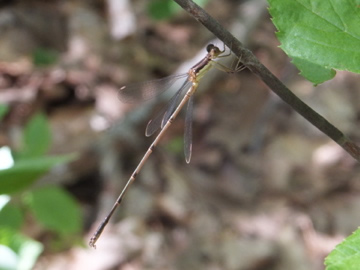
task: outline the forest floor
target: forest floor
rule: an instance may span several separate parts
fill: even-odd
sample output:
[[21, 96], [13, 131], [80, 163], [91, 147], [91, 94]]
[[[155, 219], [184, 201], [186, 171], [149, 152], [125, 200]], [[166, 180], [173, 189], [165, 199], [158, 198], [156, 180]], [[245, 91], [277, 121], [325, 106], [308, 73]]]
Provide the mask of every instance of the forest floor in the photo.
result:
[[[46, 248], [34, 269], [124, 269], [225, 269], [234, 270], [248, 269], [293, 270], [324, 269], [323, 260], [342, 239], [356, 230], [360, 223], [360, 168], [357, 162], [271, 92], [257, 77], [247, 70], [231, 75], [215, 70], [205, 77], [196, 96], [193, 117], [193, 153], [191, 163], [186, 165], [183, 152], [184, 116], [177, 118], [138, 176], [112, 220], [97, 243], [97, 250], [86, 247], [88, 240], [113, 203], [153, 139], [144, 136], [146, 124], [165, 103], [159, 98], [154, 103], [124, 104], [117, 97], [117, 89], [125, 84], [159, 78], [177, 72], [183, 72], [197, 62], [196, 54], [205, 55], [205, 46], [212, 37], [203, 27], [184, 13], [177, 14], [169, 21], [151, 21], [143, 9], [146, 1], [135, 1], [132, 12], [136, 13], [136, 25], [130, 26], [123, 21], [117, 22], [135, 31], [124, 38], [110, 38], [110, 14], [105, 15], [105, 7], [95, 1], [66, 3], [66, 16], [51, 6], [35, 6], [40, 20], [28, 26], [40, 30], [51, 14], [61, 14], [50, 18], [59, 23], [59, 30], [52, 24], [54, 36], [46, 38], [64, 50], [60, 62], [50, 67], [36, 68], [28, 58], [21, 57], [28, 48], [16, 48], [11, 46], [19, 37], [14, 40], [12, 35], [3, 36], [0, 49], [0, 57], [4, 59], [0, 64], [0, 101], [9, 104], [11, 109], [3, 124], [0, 139], [1, 145], [14, 141], [11, 130], [24, 124], [34, 112], [41, 110], [48, 116], [53, 134], [52, 154], [79, 152], [79, 159], [68, 165], [60, 174], [55, 171], [43, 179], [42, 183], [56, 180], [76, 197], [82, 208], [84, 220], [83, 246], [73, 246], [58, 252]], [[316, 87], [302, 78], [279, 47], [274, 27], [262, 1], [239, 2], [240, 1], [210, 1], [206, 8], [210, 14], [227, 27], [239, 27], [245, 22], [238, 19], [259, 6], [256, 20], [247, 26], [244, 42], [265, 65], [284, 82], [299, 97], [355, 141], [359, 141], [360, 79], [353, 74], [339, 71], [334, 79]], [[24, 16], [17, 16], [26, 22], [27, 8], [19, 4], [10, 8]], [[44, 232], [34, 236], [48, 247], [49, 236]], [[69, 26], [69, 33], [60, 35], [62, 22]], [[36, 44], [38, 36], [27, 43]], [[188, 62], [181, 66], [185, 58]]]

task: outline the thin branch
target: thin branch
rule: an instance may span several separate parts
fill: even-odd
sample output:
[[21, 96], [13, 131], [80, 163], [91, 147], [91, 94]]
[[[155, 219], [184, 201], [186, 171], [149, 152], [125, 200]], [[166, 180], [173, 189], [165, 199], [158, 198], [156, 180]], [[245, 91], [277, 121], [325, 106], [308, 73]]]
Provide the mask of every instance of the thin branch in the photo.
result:
[[292, 92], [274, 75], [257, 59], [251, 51], [244, 47], [242, 43], [233, 36], [213, 18], [200, 7], [190, 0], [173, 0], [176, 2], [186, 11], [207, 28], [212, 33], [229, 47], [237, 57], [241, 57], [242, 63], [252, 72], [262, 79], [264, 83], [284, 101], [292, 107], [296, 111], [326, 135], [332, 139], [353, 157], [360, 162], [360, 148], [353, 142], [343, 134], [343, 133], [301, 100]]

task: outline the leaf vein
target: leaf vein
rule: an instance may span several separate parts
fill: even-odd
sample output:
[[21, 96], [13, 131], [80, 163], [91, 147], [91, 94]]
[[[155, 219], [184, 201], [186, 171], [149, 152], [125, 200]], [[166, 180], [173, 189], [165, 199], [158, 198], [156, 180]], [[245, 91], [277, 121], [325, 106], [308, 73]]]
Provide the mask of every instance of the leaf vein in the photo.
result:
[[322, 46], [333, 49], [336, 49], [342, 51], [346, 53], [351, 52], [351, 51], [357, 54], [358, 54], [358, 51], [356, 50], [351, 50], [348, 48], [345, 49], [344, 47], [340, 46], [334, 46], [327, 44], [329, 43], [320, 42], [317, 40], [312, 39], [308, 38], [304, 38], [303, 36], [296, 36], [298, 37], [304, 41], [308, 41], [307, 42]]
[[346, 24], [343, 20], [340, 14], [337, 12], [335, 7], [334, 6], [332, 1], [334, 0], [332, 0], [330, 1], [329, 2], [334, 13], [338, 18], [341, 22], [343, 26], [343, 31], [348, 33], [348, 28]]
[[[321, 19], [326, 22], [330, 25], [331, 25], [340, 31], [343, 32], [343, 29], [342, 29], [332, 22], [328, 20], [319, 14], [317, 13], [313, 10], [304, 4], [299, 0], [294, 0], [305, 9], [313, 14], [317, 16]], [[353, 37], [354, 38], [359, 39], [359, 38], [350, 33], [346, 31], [346, 33]], [[336, 15], [338, 15], [337, 12]]]

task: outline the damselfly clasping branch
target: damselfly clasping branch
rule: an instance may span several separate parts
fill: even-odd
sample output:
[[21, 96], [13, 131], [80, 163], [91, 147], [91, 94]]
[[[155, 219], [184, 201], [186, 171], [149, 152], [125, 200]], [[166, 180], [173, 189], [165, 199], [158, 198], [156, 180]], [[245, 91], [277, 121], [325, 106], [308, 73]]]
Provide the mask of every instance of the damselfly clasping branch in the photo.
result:
[[160, 127], [161, 129], [159, 133], [150, 146], [134, 171], [114, 204], [111, 210], [97, 229], [89, 241], [90, 246], [96, 248], [95, 244], [118, 206], [119, 206], [126, 192], [131, 184], [134, 180], [164, 134], [186, 103], [188, 103], [185, 119], [184, 150], [186, 163], [190, 162], [192, 151], [192, 122], [193, 100], [193, 95], [196, 90], [201, 79], [213, 66], [228, 73], [240, 72], [243, 68], [240, 64], [240, 58], [234, 70], [213, 60], [229, 56], [232, 53], [224, 54], [225, 48], [222, 51], [212, 43], [207, 46], [207, 55], [190, 69], [187, 73], [179, 75], [175, 75], [160, 79], [121, 87], [119, 90], [119, 98], [125, 102], [135, 102], [150, 99], [168, 89], [177, 81], [182, 80], [182, 85], [176, 92], [169, 102], [165, 109], [148, 123], [145, 132], [146, 136], [150, 136], [156, 132]]

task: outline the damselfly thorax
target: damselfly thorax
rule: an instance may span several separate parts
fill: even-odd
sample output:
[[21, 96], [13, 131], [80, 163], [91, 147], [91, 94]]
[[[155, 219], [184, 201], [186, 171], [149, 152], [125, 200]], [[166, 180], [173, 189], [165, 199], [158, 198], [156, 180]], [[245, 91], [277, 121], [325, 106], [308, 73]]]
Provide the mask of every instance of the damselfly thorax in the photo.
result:
[[124, 86], [119, 89], [119, 99], [125, 102], [136, 102], [150, 99], [162, 93], [171, 87], [177, 81], [182, 80], [182, 85], [175, 93], [168, 103], [160, 113], [148, 122], [145, 133], [146, 136], [152, 136], [160, 127], [160, 131], [133, 172], [109, 213], [101, 223], [89, 241], [89, 246], [96, 248], [95, 244], [118, 206], [119, 206], [127, 190], [136, 177], [164, 134], [186, 103], [187, 107], [185, 118], [184, 149], [185, 159], [188, 164], [190, 162], [192, 153], [192, 127], [193, 95], [197, 88], [200, 81], [213, 66], [228, 73], [240, 72], [244, 68], [240, 65], [240, 58], [234, 70], [225, 66], [213, 60], [228, 56], [232, 53], [224, 54], [225, 48], [221, 50], [213, 44], [209, 44], [206, 49], [207, 53], [205, 57], [192, 67], [191, 67], [187, 73], [178, 75], [174, 75], [160, 79]]

